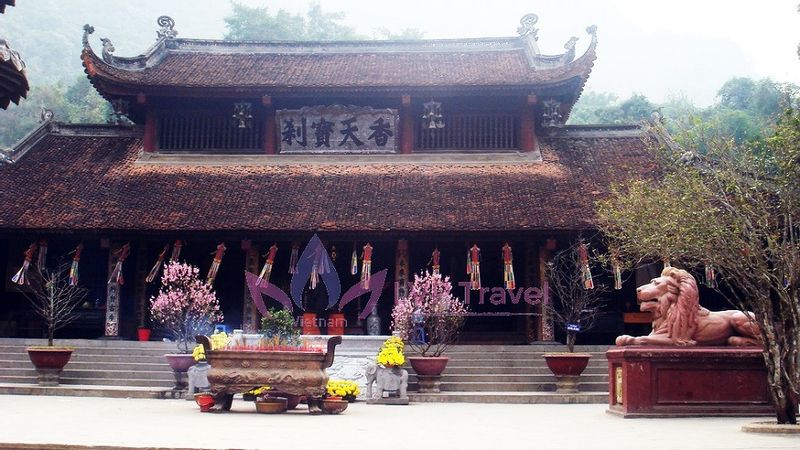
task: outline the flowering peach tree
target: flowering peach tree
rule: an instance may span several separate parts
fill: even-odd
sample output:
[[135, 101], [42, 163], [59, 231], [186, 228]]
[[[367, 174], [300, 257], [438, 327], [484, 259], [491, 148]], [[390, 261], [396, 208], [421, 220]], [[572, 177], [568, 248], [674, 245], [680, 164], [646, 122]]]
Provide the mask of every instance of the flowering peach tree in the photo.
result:
[[463, 302], [451, 294], [452, 286], [448, 277], [443, 277], [439, 274], [426, 273], [422, 275], [416, 275], [408, 296], [399, 299], [392, 312], [393, 330], [416, 352], [423, 356], [429, 356], [438, 357], [455, 341], [466, 318], [467, 309]]
[[217, 297], [211, 286], [199, 278], [199, 268], [192, 265], [173, 261], [166, 265], [162, 277], [162, 288], [157, 296], [151, 298], [151, 314], [154, 322], [170, 331], [178, 346], [178, 351], [187, 354], [196, 334], [209, 334], [214, 324], [224, 320]]

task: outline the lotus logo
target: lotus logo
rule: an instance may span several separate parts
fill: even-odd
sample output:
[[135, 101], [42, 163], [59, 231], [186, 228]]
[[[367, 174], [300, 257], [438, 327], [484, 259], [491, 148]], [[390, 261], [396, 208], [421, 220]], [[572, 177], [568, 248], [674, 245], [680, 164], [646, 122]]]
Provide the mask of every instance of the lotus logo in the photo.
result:
[[360, 282], [348, 289], [346, 293], [340, 298], [341, 290], [341, 283], [336, 269], [320, 239], [315, 233], [299, 257], [296, 271], [292, 276], [290, 287], [291, 298], [285, 292], [275, 285], [249, 272], [245, 273], [247, 284], [256, 307], [263, 316], [268, 314], [262, 295], [265, 295], [277, 301], [289, 311], [293, 311], [293, 304], [303, 311], [302, 293], [306, 284], [312, 276], [319, 276], [324, 284], [326, 289], [328, 298], [327, 309], [332, 309], [338, 304], [338, 310], [342, 310], [346, 305], [360, 296], [369, 292], [370, 296], [365, 308], [359, 314], [359, 319], [365, 319], [375, 308], [386, 280], [387, 268], [372, 275], [367, 288]]

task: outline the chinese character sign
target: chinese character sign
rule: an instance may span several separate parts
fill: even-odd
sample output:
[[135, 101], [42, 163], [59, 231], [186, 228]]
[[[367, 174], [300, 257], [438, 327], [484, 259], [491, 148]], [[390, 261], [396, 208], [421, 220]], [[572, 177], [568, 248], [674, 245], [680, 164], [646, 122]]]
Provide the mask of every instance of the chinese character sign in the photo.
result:
[[396, 109], [375, 109], [368, 107], [333, 105], [308, 107], [297, 110], [278, 110], [277, 116], [281, 153], [312, 153], [397, 152], [397, 132], [398, 114]]

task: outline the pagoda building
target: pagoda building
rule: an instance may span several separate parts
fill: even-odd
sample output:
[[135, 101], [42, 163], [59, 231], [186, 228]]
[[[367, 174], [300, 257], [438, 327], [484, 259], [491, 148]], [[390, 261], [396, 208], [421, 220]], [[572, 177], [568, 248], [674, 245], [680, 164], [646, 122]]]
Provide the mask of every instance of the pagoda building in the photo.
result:
[[[25, 70], [25, 64], [18, 52], [11, 47], [7, 40], [0, 36], [0, 108], [7, 109], [11, 103], [18, 104], [22, 98], [26, 97], [29, 90], [29, 86]], [[0, 14], [4, 14], [6, 6], [15, 6], [16, 0], [0, 0]]]
[[[561, 55], [540, 53], [536, 15], [524, 16], [515, 37], [393, 41], [275, 42], [178, 39], [172, 18], [159, 17], [156, 43], [140, 57], [118, 57], [109, 38], [92, 45], [94, 27], [84, 27], [82, 59], [87, 78], [115, 110], [109, 125], [73, 125], [49, 120], [18, 143], [0, 167], [0, 257], [6, 264], [6, 280], [0, 293], [0, 335], [25, 337], [33, 328], [24, 301], [9, 278], [19, 269], [29, 245], [45, 243], [50, 266], [82, 244], [81, 282], [91, 294], [74, 332], [132, 338], [147, 321], [148, 298], [158, 292], [159, 280], [146, 281], [161, 252], [172, 253], [178, 243], [179, 259], [198, 265], [204, 276], [222, 243], [226, 248], [214, 283], [229, 327], [256, 330], [258, 317], [245, 280], [246, 271], [258, 275], [274, 246], [271, 282], [288, 293], [293, 260], [315, 233], [323, 241], [344, 289], [361, 281], [366, 246], [373, 273], [386, 268], [388, 274], [374, 314], [382, 334], [389, 333], [391, 307], [418, 272], [435, 269], [452, 279], [455, 295], [466, 300], [475, 317], [468, 318], [463, 339], [487, 342], [553, 341], [553, 325], [541, 311], [549, 296], [543, 272], [548, 257], [580, 236], [594, 233], [595, 202], [609, 192], [611, 184], [651, 168], [645, 149], [644, 133], [638, 125], [574, 126], [564, 125], [589, 76], [596, 57], [596, 27], [588, 27], [584, 53], [576, 55], [577, 38], [569, 38]], [[366, 324], [357, 317], [364, 303], [355, 301], [345, 307], [346, 333], [366, 333]], [[304, 308], [326, 317], [324, 290], [306, 286]], [[474, 255], [481, 266], [481, 289], [472, 290], [468, 259]], [[504, 287], [506, 263], [513, 250], [514, 290]], [[620, 301], [609, 297], [609, 314], [622, 319]], [[111, 277], [121, 258], [124, 284]]]

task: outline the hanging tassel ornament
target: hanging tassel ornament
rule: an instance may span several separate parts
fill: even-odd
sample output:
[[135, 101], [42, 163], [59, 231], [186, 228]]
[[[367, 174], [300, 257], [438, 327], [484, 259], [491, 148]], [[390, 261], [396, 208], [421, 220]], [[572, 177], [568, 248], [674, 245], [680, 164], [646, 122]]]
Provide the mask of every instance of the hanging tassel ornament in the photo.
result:
[[83, 248], [83, 244], [79, 243], [75, 250], [72, 252], [74, 253], [69, 273], [69, 286], [77, 286], [79, 279], [79, 271], [78, 273], [80, 259]]
[[41, 239], [39, 242], [39, 251], [37, 257], [37, 261], [36, 265], [41, 269], [46, 268], [46, 262], [48, 247], [47, 240]]
[[298, 271], [297, 267], [299, 256], [299, 249], [300, 245], [298, 241], [293, 241], [292, 246], [288, 271], [289, 274], [296, 274]]
[[163, 251], [159, 254], [156, 262], [148, 274], [146, 278], [146, 283], [151, 283], [155, 280], [162, 265], [166, 257], [167, 252], [169, 249], [169, 243], [163, 247]]
[[440, 252], [437, 246], [432, 253], [432, 259], [431, 257], [432, 265], [432, 271], [434, 275], [439, 275], [440, 273]]
[[130, 245], [126, 243], [115, 253], [117, 260], [114, 268], [108, 281], [109, 284], [114, 283], [120, 285], [124, 285], [124, 279], [122, 271], [124, 260], [129, 256], [130, 250]]
[[181, 251], [183, 244], [181, 240], [176, 240], [173, 246], [172, 255], [171, 253], [170, 261], [173, 262], [177, 262], [179, 259]]
[[588, 245], [584, 243], [581, 243], [579, 249], [579, 254], [581, 270], [581, 276], [583, 284], [584, 289], [589, 290], [594, 289], [594, 285], [592, 275], [590, 270], [588, 252]]
[[351, 260], [351, 267], [350, 269], [351, 275], [357, 275], [358, 271], [358, 260], [357, 256], [356, 243], [354, 243], [353, 246], [353, 250]]
[[513, 268], [513, 258], [512, 249], [510, 245], [506, 242], [502, 248], [502, 252], [504, 265], [504, 285], [506, 289], [516, 289], [514, 273]]
[[480, 248], [475, 244], [473, 244], [468, 253], [468, 258], [469, 262], [468, 267], [468, 274], [470, 274], [470, 282], [471, 290], [479, 290], [481, 287], [480, 264]]
[[371, 276], [371, 265], [372, 251], [373, 247], [368, 243], [363, 247], [362, 260], [362, 272], [361, 279], [362, 285], [364, 289], [369, 289], [369, 285]]
[[218, 245], [216, 251], [213, 253], [214, 257], [211, 266], [209, 269], [207, 277], [207, 284], [212, 286], [216, 277], [223, 257], [226, 250], [225, 244], [223, 242]]
[[269, 281], [274, 262], [278, 248], [275, 242], [269, 249], [268, 253], [266, 255], [266, 260], [264, 265], [259, 275], [259, 278], [255, 284], [259, 285], [270, 282]]
[[13, 276], [11, 280], [15, 283], [19, 285], [23, 285], [30, 284], [27, 276], [31, 262], [32, 261], [37, 248], [36, 244], [32, 243], [29, 247], [24, 253], [24, 261], [22, 266], [17, 273]]
[[614, 290], [622, 290], [622, 284], [621, 265], [619, 261], [619, 254], [617, 250], [612, 250], [611, 262], [614, 278]]
[[706, 287], [711, 288], [717, 288], [716, 274], [715, 267], [711, 264], [707, 264], [705, 267], [705, 283]]

